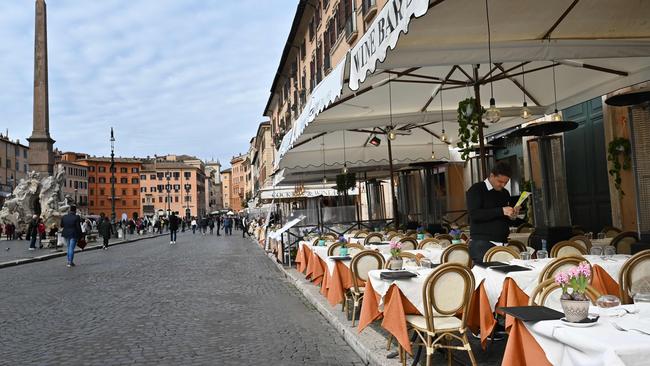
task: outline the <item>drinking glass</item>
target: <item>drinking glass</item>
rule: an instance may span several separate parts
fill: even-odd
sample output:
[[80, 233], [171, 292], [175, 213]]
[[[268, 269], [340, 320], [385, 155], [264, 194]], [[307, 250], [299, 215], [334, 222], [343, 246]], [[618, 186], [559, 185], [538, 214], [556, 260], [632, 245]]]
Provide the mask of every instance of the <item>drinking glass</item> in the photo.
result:
[[548, 251], [543, 249], [541, 249], [537, 251], [537, 259], [544, 259], [548, 258]]
[[531, 255], [528, 251], [524, 251], [520, 253], [520, 256], [522, 260], [529, 260], [531, 259]]
[[603, 251], [601, 247], [597, 246], [592, 246], [590, 250], [590, 253], [591, 255], [600, 256], [603, 254]]
[[616, 254], [616, 250], [615, 247], [611, 246], [605, 246], [603, 251], [605, 259], [612, 259], [612, 257]]
[[594, 239], [593, 238], [593, 233], [591, 232], [587, 232], [586, 234], [585, 232], [585, 237], [590, 240]]
[[646, 303], [650, 304], [650, 293], [643, 293], [639, 292], [634, 295], [633, 300], [635, 304], [640, 303]]
[[596, 304], [599, 309], [599, 315], [605, 317], [613, 317], [622, 315], [618, 308], [621, 304], [619, 298], [613, 295], [602, 295], [596, 300]]
[[597, 236], [598, 240], [602, 240], [605, 239], [605, 233], [600, 232], [600, 233], [597, 234]]
[[430, 259], [426, 258], [422, 258], [420, 261], [420, 267], [425, 268], [432, 268], [432, 263]]

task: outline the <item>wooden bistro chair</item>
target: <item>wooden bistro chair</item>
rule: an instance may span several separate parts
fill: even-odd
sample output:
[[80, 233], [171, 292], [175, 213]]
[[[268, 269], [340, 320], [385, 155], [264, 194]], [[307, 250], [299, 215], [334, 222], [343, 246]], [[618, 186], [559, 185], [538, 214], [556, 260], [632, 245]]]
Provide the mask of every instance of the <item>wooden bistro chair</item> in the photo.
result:
[[580, 256], [569, 256], [557, 258], [548, 263], [541, 271], [538, 279], [538, 283], [541, 283], [549, 279], [554, 279], [555, 275], [560, 272], [569, 270], [569, 269], [579, 265], [581, 262], [585, 262], [589, 263], [586, 259]]
[[[474, 287], [474, 276], [468, 267], [454, 263], [447, 263], [436, 268], [427, 278], [423, 289], [424, 309], [424, 315], [406, 315], [407, 328], [412, 329], [418, 337], [417, 344], [423, 344], [426, 350], [426, 366], [431, 365], [431, 358], [436, 349], [448, 349], [448, 363], [451, 364], [451, 350], [458, 350], [467, 351], [472, 365], [477, 364], [467, 337], [466, 319], [470, 311], [471, 304], [470, 300]], [[406, 353], [400, 345], [400, 354], [402, 365], [406, 365]], [[456, 341], [460, 341], [461, 345], [451, 345]], [[459, 318], [455, 316], [459, 313], [463, 315]]]
[[359, 253], [366, 250], [366, 249], [363, 244], [353, 243], [347, 243], [346, 246], [348, 249], [348, 254], [352, 257], [356, 256]]
[[386, 232], [386, 236], [390, 239], [393, 236], [398, 234], [397, 232], [393, 230], [390, 230]]
[[[559, 295], [560, 285], [555, 282], [554, 278], [550, 278], [540, 283], [535, 287], [531, 293], [528, 304], [530, 306], [536, 305], [543, 306], [547, 306], [547, 302], [550, 298], [550, 294], [555, 294]], [[590, 285], [587, 286], [586, 296], [589, 298], [593, 305], [596, 305], [596, 301], [601, 295], [597, 290]], [[556, 297], [559, 299], [559, 296]]]
[[418, 245], [417, 249], [423, 250], [427, 248], [441, 248], [441, 246], [437, 240], [433, 238], [424, 238]]
[[340, 242], [336, 242], [328, 247], [327, 254], [329, 256], [339, 256], [340, 254], [340, 249], [342, 245]]
[[600, 232], [606, 234], [604, 235], [608, 238], [613, 238], [615, 237], [622, 232], [622, 230], [618, 228], [611, 226], [605, 226]]
[[418, 243], [417, 240], [411, 237], [404, 237], [399, 240], [402, 246], [402, 250], [414, 250], [418, 247]]
[[329, 232], [322, 235], [322, 238], [326, 239], [328, 238], [334, 241], [338, 240], [339, 236], [335, 233], [333, 232]]
[[583, 235], [576, 235], [572, 237], [568, 240], [578, 244], [585, 248], [588, 254], [590, 252], [592, 245], [591, 241], [585, 236]]
[[355, 235], [354, 237], [357, 238], [364, 238], [368, 235], [368, 231], [363, 230], [359, 230]]
[[646, 293], [650, 292], [650, 250], [644, 250], [629, 258], [624, 264], [619, 273], [620, 299], [623, 304], [632, 304], [632, 297], [634, 293]]
[[511, 248], [519, 252], [519, 253], [527, 251], [527, 246], [523, 242], [516, 240], [509, 240], [507, 246], [509, 248]]
[[[363, 284], [369, 280], [368, 272], [372, 270], [379, 270], [384, 268], [385, 262], [383, 255], [381, 253], [371, 250], [363, 250], [354, 256], [350, 264], [350, 269], [352, 273], [353, 285], [349, 292], [350, 298], [353, 304], [352, 315], [352, 326], [355, 327], [356, 316], [357, 310], [360, 309], [361, 302], [363, 298], [365, 288]], [[346, 304], [348, 303], [346, 298]]]
[[381, 243], [383, 240], [383, 235], [379, 233], [374, 232], [367, 235], [364, 240], [364, 245], [368, 245], [372, 243]]
[[566, 240], [568, 241], [561, 241], [557, 243], [551, 248], [550, 255], [551, 258], [557, 258], [571, 256], [578, 256], [587, 255], [588, 253], [587, 249], [581, 245], [575, 242]]
[[626, 232], [622, 232], [615, 236], [611, 241], [610, 245], [616, 247], [616, 253], [621, 254], [631, 254], [631, 248], [632, 244], [637, 243], [639, 240], [638, 234], [635, 232], [628, 231]]
[[471, 267], [471, 259], [468, 245], [464, 244], [454, 244], [449, 246], [442, 252], [441, 257], [441, 263], [454, 263], [462, 265], [467, 267]]
[[495, 261], [507, 263], [514, 259], [520, 259], [520, 254], [514, 249], [510, 247], [504, 246], [494, 246], [487, 251], [484, 256], [483, 261], [486, 262], [491, 262]]

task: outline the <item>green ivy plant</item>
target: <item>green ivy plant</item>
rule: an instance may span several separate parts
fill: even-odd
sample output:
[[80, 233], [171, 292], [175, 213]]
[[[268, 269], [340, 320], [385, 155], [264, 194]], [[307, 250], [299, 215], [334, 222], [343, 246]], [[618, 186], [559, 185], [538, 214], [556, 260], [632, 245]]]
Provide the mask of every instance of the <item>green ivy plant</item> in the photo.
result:
[[339, 194], [347, 194], [348, 190], [356, 186], [356, 177], [354, 173], [348, 173], [346, 174], [340, 174], [336, 176], [336, 184], [337, 190]]
[[[607, 157], [608, 161], [612, 162], [612, 165], [608, 172], [614, 179], [614, 183], [615, 187], [619, 192], [621, 196], [625, 194], [621, 187], [621, 176], [620, 174], [621, 170], [629, 170], [631, 167], [631, 145], [629, 139], [621, 137], [619, 137], [612, 140], [608, 145], [608, 153]], [[620, 159], [622, 155], [622, 163]]]
[[462, 159], [466, 160], [469, 158], [470, 150], [473, 144], [478, 143], [479, 129], [479, 122], [485, 110], [482, 106], [480, 110], [476, 110], [476, 98], [470, 97], [459, 102], [457, 111], [458, 113], [457, 118], [459, 125], [458, 136], [459, 140], [457, 145], [461, 150], [461, 155]]

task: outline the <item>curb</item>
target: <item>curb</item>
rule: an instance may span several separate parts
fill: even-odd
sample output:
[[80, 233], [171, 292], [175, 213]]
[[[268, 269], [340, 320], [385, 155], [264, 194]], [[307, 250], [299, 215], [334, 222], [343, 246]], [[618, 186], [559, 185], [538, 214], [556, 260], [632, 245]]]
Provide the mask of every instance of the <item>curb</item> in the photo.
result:
[[[327, 301], [320, 293], [319, 288], [307, 281], [301, 273], [291, 267], [285, 267], [281, 264], [277, 262], [275, 257], [271, 254], [266, 253], [257, 242], [251, 240], [257, 248], [263, 251], [276, 266], [284, 275], [286, 281], [295, 287], [307, 300], [331, 325], [360, 357], [365, 364], [369, 365], [388, 366], [401, 365], [399, 358], [391, 359], [386, 358], [388, 351], [386, 351], [386, 337], [371, 327], [365, 328], [363, 332], [359, 333], [356, 327], [352, 327], [350, 322], [341, 311], [339, 306], [331, 307]], [[394, 344], [392, 350], [397, 350]]]
[[[67, 251], [58, 251], [53, 253], [47, 254], [41, 256], [30, 258], [26, 258], [18, 259], [0, 263], [0, 269], [10, 267], [31, 263], [43, 261], [55, 258], [62, 257], [67, 255]], [[157, 234], [151, 236], [134, 238], [132, 239], [124, 240], [108, 244], [109, 247], [136, 242], [139, 241], [158, 237], [167, 235], [169, 234]], [[76, 250], [75, 254], [86, 252], [94, 250], [101, 249], [103, 245], [99, 244], [97, 245], [89, 246], [82, 250]]]

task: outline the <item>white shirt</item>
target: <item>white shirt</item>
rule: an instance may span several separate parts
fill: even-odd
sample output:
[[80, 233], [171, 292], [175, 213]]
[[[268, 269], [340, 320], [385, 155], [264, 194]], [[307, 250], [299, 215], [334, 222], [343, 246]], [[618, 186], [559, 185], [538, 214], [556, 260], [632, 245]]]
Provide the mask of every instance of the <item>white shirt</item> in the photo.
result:
[[488, 178], [487, 177], [484, 181], [484, 183], [485, 183], [488, 190], [489, 191], [493, 190], [494, 189]]

